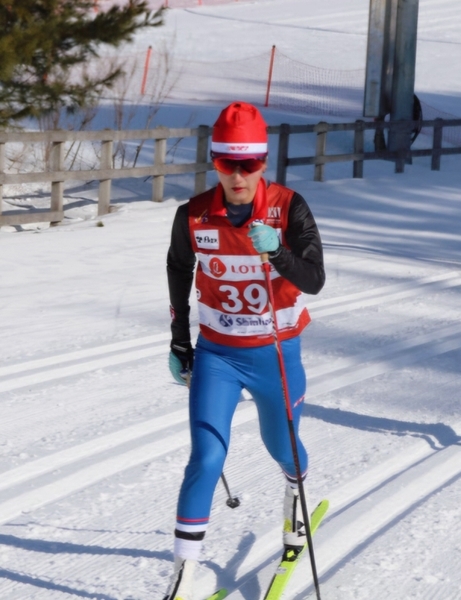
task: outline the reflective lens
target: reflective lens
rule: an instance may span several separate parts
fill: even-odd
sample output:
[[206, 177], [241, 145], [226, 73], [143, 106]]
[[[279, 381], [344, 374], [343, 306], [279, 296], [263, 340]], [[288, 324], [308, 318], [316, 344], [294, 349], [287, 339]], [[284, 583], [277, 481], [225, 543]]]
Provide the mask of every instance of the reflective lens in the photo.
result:
[[265, 160], [250, 158], [242, 160], [236, 160], [225, 158], [220, 158], [214, 157], [212, 160], [213, 164], [217, 171], [227, 175], [232, 175], [238, 168], [242, 174], [251, 174], [263, 168], [265, 164]]

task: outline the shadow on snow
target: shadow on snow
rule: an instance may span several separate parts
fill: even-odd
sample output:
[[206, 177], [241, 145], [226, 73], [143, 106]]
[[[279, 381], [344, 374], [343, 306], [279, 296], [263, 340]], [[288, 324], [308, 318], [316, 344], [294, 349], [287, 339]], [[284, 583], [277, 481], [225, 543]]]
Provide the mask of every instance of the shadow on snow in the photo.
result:
[[402, 421], [351, 412], [336, 408], [329, 408], [312, 404], [305, 404], [303, 412], [304, 416], [315, 418], [334, 425], [338, 425], [364, 431], [383, 433], [390, 433], [396, 435], [403, 436], [408, 435], [424, 439], [434, 449], [438, 449], [453, 445], [461, 445], [461, 439], [451, 427], [442, 423], [433, 423], [429, 424], [406, 421]]

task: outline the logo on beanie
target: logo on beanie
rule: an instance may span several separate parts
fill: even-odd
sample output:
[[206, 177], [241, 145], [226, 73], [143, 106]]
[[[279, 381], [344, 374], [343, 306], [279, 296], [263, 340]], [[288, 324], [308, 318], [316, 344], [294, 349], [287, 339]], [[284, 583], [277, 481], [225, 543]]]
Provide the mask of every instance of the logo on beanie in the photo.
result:
[[240, 154], [252, 156], [266, 155], [268, 150], [267, 142], [256, 142], [240, 143], [220, 141], [213, 139], [211, 143], [211, 151], [222, 154]]

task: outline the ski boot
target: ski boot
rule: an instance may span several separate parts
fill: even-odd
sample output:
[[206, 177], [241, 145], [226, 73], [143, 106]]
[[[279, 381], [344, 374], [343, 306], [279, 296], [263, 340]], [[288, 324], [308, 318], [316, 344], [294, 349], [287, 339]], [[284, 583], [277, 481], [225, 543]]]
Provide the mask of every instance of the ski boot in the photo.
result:
[[197, 565], [197, 561], [188, 559], [177, 558], [175, 560], [174, 572], [172, 576], [169, 591], [163, 600], [192, 600], [193, 592], [193, 582], [194, 572]]
[[293, 489], [288, 483], [285, 490], [284, 503], [284, 510], [283, 541], [285, 548], [301, 549], [305, 546], [307, 539], [305, 526], [303, 519], [302, 510], [299, 495], [299, 489]]

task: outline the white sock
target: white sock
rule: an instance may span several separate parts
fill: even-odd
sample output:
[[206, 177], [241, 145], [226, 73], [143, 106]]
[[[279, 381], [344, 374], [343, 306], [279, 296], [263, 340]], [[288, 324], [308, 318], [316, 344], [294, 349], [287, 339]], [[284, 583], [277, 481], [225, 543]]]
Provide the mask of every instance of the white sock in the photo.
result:
[[183, 559], [198, 560], [200, 555], [207, 526], [202, 524], [198, 525], [186, 525], [178, 522], [176, 525], [174, 545], [174, 555]]
[[202, 546], [202, 541], [196, 541], [186, 540], [179, 538], [175, 538], [174, 543], [174, 554], [175, 558], [186, 559], [197, 561], [200, 557]]

